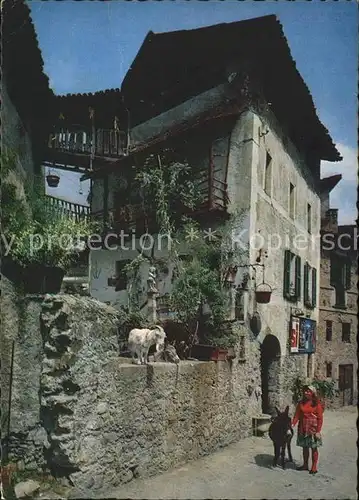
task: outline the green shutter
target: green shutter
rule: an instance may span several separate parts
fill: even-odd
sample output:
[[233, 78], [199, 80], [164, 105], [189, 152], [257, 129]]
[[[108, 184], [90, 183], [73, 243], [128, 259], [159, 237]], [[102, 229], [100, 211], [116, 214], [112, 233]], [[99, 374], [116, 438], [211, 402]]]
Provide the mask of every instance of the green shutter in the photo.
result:
[[296, 256], [295, 259], [295, 281], [296, 295], [296, 299], [299, 300], [300, 300], [301, 294], [301, 258], [298, 256]]
[[283, 296], [287, 299], [289, 295], [290, 275], [290, 271], [291, 253], [289, 250], [285, 250], [284, 259], [284, 267], [283, 288]]
[[316, 307], [317, 301], [317, 271], [314, 267], [312, 270], [312, 306], [315, 307]]
[[304, 304], [306, 305], [309, 301], [309, 264], [306, 262], [304, 266]]
[[346, 262], [345, 267], [345, 289], [347, 290], [351, 288], [351, 264], [350, 262]]

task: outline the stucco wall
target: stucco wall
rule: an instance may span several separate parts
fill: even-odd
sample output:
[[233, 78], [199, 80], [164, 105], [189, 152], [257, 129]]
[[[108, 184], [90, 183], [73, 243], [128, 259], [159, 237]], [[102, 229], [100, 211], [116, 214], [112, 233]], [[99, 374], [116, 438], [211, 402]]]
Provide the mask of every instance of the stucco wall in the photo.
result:
[[[318, 321], [318, 308], [312, 309], [305, 308], [303, 302], [303, 268], [302, 272], [301, 299], [296, 303], [290, 303], [283, 298], [284, 251], [287, 247], [302, 258], [302, 267], [305, 261], [317, 269], [318, 282], [320, 257], [319, 238], [315, 238], [308, 244], [295, 249], [292, 243], [298, 234], [310, 239], [306, 227], [306, 200], [312, 205], [312, 235], [319, 235], [320, 213], [320, 200], [313, 188], [313, 183], [300, 155], [290, 143], [280, 133], [280, 128], [273, 117], [260, 119], [252, 112], [248, 111], [241, 115], [232, 132], [228, 174], [230, 205], [229, 210], [233, 210], [237, 207], [249, 212], [242, 225], [247, 232], [241, 236], [243, 244], [250, 242], [248, 262], [252, 264], [258, 262], [265, 265], [263, 277], [263, 268], [258, 267], [256, 273], [250, 268], [251, 279], [248, 293], [246, 317], [249, 318], [257, 310], [261, 318], [262, 326], [258, 339], [261, 344], [267, 335], [273, 335], [279, 339], [281, 353], [278, 398], [282, 405], [291, 403], [291, 383], [297, 375], [313, 375], [313, 356], [309, 361], [307, 355], [290, 355], [288, 346], [289, 324], [292, 309], [301, 309], [314, 320]], [[273, 288], [270, 304], [255, 304], [254, 299], [254, 287], [264, 280]], [[267, 150], [272, 158], [272, 183], [269, 195], [264, 192], [264, 172]], [[289, 185], [290, 181], [297, 187], [296, 215], [293, 221], [289, 216]], [[267, 252], [267, 257], [258, 254], [260, 249]], [[279, 248], [270, 248], [270, 240], [273, 245]]]

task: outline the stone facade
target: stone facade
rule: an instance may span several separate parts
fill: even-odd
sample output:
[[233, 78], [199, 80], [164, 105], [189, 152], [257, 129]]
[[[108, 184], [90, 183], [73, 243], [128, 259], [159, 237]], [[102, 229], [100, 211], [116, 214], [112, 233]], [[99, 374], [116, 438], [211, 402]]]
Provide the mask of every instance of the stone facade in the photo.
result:
[[[1, 423], [2, 437], [7, 436], [9, 412], [10, 409], [10, 433], [11, 437], [9, 455], [23, 460], [26, 467], [33, 470], [44, 465], [43, 447], [48, 446], [47, 435], [40, 423], [40, 386], [42, 342], [40, 327], [41, 299], [21, 296], [9, 280], [1, 276], [1, 323], [2, 327], [1, 346]], [[13, 360], [12, 381], [11, 385], [11, 362], [13, 349]], [[9, 403], [10, 383], [12, 391], [10, 408]]]
[[3, 80], [1, 95], [2, 97], [2, 108], [1, 113], [3, 122], [7, 124], [3, 129], [2, 138], [3, 144], [2, 148], [6, 148], [17, 155], [16, 168], [10, 172], [7, 180], [17, 187], [17, 195], [22, 198], [25, 196], [24, 187], [27, 183], [32, 183], [34, 175], [34, 168], [31, 137], [9, 97], [6, 85], [6, 80]]
[[[330, 250], [322, 249], [320, 280], [320, 300], [319, 323], [316, 358], [316, 372], [318, 376], [335, 381], [337, 393], [333, 401], [329, 401], [329, 406], [338, 407], [357, 403], [358, 399], [357, 373], [358, 367], [357, 347], [358, 313], [358, 294], [357, 281], [358, 271], [356, 226], [342, 227], [337, 224], [330, 228], [331, 234], [349, 234], [351, 239], [351, 249], [339, 251], [340, 256], [350, 262], [350, 282], [339, 297], [333, 282], [333, 267], [338, 266], [337, 261], [332, 259], [337, 253], [336, 249]], [[349, 240], [343, 241], [343, 245], [347, 248]]]
[[[276, 383], [272, 385], [270, 402], [264, 405], [263, 411], [273, 411], [275, 402], [289, 401], [291, 381], [298, 375], [313, 376], [313, 358], [305, 354], [290, 356], [288, 345], [290, 319], [294, 310], [302, 310], [302, 315], [318, 322], [318, 306], [308, 307], [304, 302], [303, 277], [301, 281], [298, 299], [290, 302], [283, 297], [284, 255], [286, 249], [290, 250], [301, 259], [302, 277], [305, 262], [319, 272], [320, 253], [319, 236], [320, 226], [320, 197], [314, 185], [314, 179], [301, 155], [287, 138], [273, 115], [269, 112], [262, 116], [248, 110], [240, 113], [234, 123], [219, 126], [214, 136], [187, 142], [188, 157], [197, 158], [196, 165], [208, 163], [208, 152], [212, 143], [216, 145], [216, 161], [223, 160], [216, 165], [216, 176], [228, 183], [228, 211], [233, 229], [233, 245], [249, 247], [249, 251], [243, 251], [241, 266], [237, 273], [234, 284], [239, 285], [247, 273], [251, 278], [247, 289], [243, 291], [244, 319], [250, 336], [249, 322], [256, 310], [261, 317], [262, 327], [257, 339], [261, 345], [267, 335], [271, 335], [278, 339], [277, 361], [273, 361], [277, 367]], [[128, 303], [128, 290], [115, 291], [114, 287], [108, 284], [108, 278], [116, 273], [116, 262], [135, 258], [138, 254], [129, 235], [128, 242], [130, 249], [105, 250], [101, 249], [90, 251], [90, 292], [93, 297], [117, 307]], [[273, 289], [270, 303], [264, 305], [255, 303], [255, 289], [263, 280]], [[141, 282], [138, 286], [142, 304], [146, 302], [148, 264], [144, 263], [140, 270]], [[158, 275], [159, 296], [171, 291], [172, 272], [170, 268], [166, 276]], [[96, 211], [104, 207], [101, 201], [103, 194], [102, 181], [94, 180], [94, 200]], [[142, 135], [147, 131], [147, 140], [160, 121], [156, 117], [134, 129], [134, 137], [140, 127]], [[113, 173], [109, 180], [109, 207], [112, 207], [117, 182]], [[177, 116], [175, 109], [161, 115], [162, 122], [168, 126]], [[223, 86], [212, 91], [214, 100], [223, 92]], [[268, 154], [271, 158], [270, 175], [265, 173]], [[166, 257], [166, 252], [157, 248], [155, 258]], [[293, 203], [291, 208], [290, 185], [294, 186]], [[308, 203], [311, 207], [310, 224], [308, 228]], [[209, 218], [208, 227], [216, 227], [215, 222]], [[193, 114], [194, 109], [189, 100], [187, 104]], [[136, 238], [136, 247], [141, 248], [140, 241]], [[315, 291], [316, 304], [318, 297], [318, 285]], [[254, 269], [249, 264], [261, 264]], [[154, 242], [159, 240], [154, 234]]]

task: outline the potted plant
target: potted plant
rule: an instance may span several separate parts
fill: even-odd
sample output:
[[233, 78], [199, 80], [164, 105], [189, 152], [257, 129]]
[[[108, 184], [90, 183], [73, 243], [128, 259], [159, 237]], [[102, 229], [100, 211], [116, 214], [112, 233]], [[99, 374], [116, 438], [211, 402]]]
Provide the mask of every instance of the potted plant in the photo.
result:
[[6, 250], [6, 259], [15, 265], [18, 272], [18, 280], [23, 286], [25, 293], [59, 293], [63, 278], [66, 271], [84, 248], [81, 238], [87, 237], [95, 228], [95, 224], [84, 220], [76, 221], [70, 217], [63, 216], [53, 207], [47, 205], [45, 195], [36, 183], [32, 190], [27, 193], [27, 197], [18, 199], [14, 190], [9, 187], [9, 192], [14, 205], [19, 207], [14, 217], [6, 208], [6, 223], [3, 233], [6, 237], [6, 241], [11, 243]]
[[234, 347], [239, 340], [237, 335], [231, 331], [230, 327], [225, 322], [220, 325], [211, 323], [206, 326], [206, 333], [204, 336], [205, 345], [209, 354], [209, 360], [216, 361], [226, 361], [235, 358], [235, 354]]
[[54, 188], [55, 188], [58, 186], [60, 179], [60, 177], [56, 174], [49, 172], [47, 176], [46, 175], [46, 180], [49, 187]]
[[23, 269], [22, 273], [24, 290], [27, 293], [59, 293], [63, 278], [70, 265], [75, 261], [83, 247], [77, 244], [76, 240], [80, 234], [83, 238], [89, 234], [91, 226], [87, 221], [76, 222], [70, 218], [53, 217], [40, 225], [37, 221], [33, 221], [25, 228], [18, 233], [11, 250], [12, 258], [19, 263]]
[[270, 302], [272, 291], [272, 289], [269, 284], [265, 283], [262, 283], [257, 286], [255, 290], [255, 294], [256, 302], [262, 304], [266, 304]]

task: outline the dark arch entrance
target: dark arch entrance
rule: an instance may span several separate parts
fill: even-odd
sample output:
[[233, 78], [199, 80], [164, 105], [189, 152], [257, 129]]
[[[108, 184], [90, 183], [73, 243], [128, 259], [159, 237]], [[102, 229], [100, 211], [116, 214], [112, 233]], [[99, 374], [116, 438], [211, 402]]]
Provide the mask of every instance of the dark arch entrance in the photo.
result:
[[270, 334], [265, 337], [263, 342], [261, 345], [261, 374], [262, 396], [262, 413], [269, 414], [275, 413], [275, 406], [277, 405], [279, 396], [279, 384], [280, 362], [280, 353], [281, 355], [279, 340], [273, 335]]

